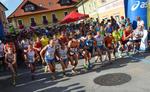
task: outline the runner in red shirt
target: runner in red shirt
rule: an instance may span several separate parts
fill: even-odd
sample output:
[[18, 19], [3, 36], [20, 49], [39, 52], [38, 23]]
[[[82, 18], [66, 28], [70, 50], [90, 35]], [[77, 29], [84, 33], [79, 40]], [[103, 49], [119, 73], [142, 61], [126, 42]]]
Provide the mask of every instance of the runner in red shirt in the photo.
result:
[[[42, 48], [42, 44], [39, 37], [37, 37], [37, 38], [33, 45], [34, 50], [37, 51], [37, 52], [40, 57], [40, 52]], [[42, 59], [39, 57], [38, 61], [40, 61]]]
[[122, 38], [122, 43], [124, 47], [124, 49], [126, 49], [127, 53], [126, 51], [127, 55], [129, 50], [129, 46], [131, 46], [132, 42], [131, 44], [132, 36], [132, 25], [130, 23], [125, 30], [124, 30]]
[[4, 52], [7, 53], [8, 52], [8, 48], [10, 48], [14, 51], [12, 52], [16, 52], [15, 44], [13, 42], [9, 42], [5, 44], [4, 48]]
[[42, 48], [42, 44], [39, 37], [37, 37], [36, 41], [34, 43], [34, 49], [39, 53], [40, 52]]

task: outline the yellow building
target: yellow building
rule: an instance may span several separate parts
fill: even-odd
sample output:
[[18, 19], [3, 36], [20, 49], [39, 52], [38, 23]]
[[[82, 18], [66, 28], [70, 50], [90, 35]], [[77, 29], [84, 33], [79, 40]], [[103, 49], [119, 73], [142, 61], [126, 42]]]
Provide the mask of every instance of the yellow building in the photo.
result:
[[119, 17], [120, 16], [125, 16], [124, 4], [124, 0], [81, 0], [81, 2], [77, 5], [78, 9], [79, 12], [88, 14], [91, 16], [89, 17], [103, 19], [107, 18], [111, 18], [109, 17], [113, 15], [117, 20]]
[[12, 21], [12, 24], [16, 27], [20, 26], [18, 25], [31, 26], [42, 26], [46, 25], [45, 26], [57, 23], [63, 19], [67, 14], [76, 9], [74, 6], [78, 0], [23, 0], [23, 1], [17, 8], [8, 18], [11, 23]]
[[5, 13], [6, 10], [8, 10], [0, 1], [0, 20], [2, 23], [4, 27], [6, 27], [7, 21]]

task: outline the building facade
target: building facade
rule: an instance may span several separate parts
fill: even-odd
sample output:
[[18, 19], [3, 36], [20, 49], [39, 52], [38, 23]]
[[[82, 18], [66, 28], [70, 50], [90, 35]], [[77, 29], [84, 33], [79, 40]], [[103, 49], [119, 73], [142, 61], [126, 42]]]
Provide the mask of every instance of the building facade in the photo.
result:
[[89, 14], [90, 16], [91, 17], [96, 19], [97, 18], [101, 19], [99, 20], [108, 18], [113, 15], [116, 19], [120, 16], [125, 16], [124, 5], [124, 0], [84, 0], [82, 1], [81, 2], [77, 4], [78, 10], [79, 12]]
[[78, 11], [81, 13], [85, 13], [91, 15], [89, 16], [95, 19], [98, 18], [99, 20], [111, 18], [109, 17], [112, 16], [117, 20], [121, 19], [120, 18], [120, 16], [125, 16], [130, 18], [131, 20], [131, 22], [135, 23], [137, 16], [140, 16], [143, 21], [144, 19], [145, 24], [145, 28], [150, 27], [150, 0], [81, 0], [76, 6], [78, 7]]
[[98, 5], [97, 11], [99, 15], [99, 17], [102, 19], [106, 19], [111, 17], [109, 16], [113, 16], [114, 18], [118, 20], [120, 16], [125, 16], [125, 15], [124, 0], [101, 0], [102, 5], [101, 3], [99, 7]]
[[0, 20], [3, 25], [3, 27], [6, 27], [7, 23], [6, 14], [5, 16], [5, 11], [8, 10], [0, 1]]
[[74, 4], [76, 4], [78, 0], [24, 0], [17, 8], [8, 18], [10, 22], [15, 26], [13, 27], [17, 27], [21, 25], [28, 26], [45, 26], [55, 24], [62, 20], [67, 14], [76, 9], [76, 7], [74, 7]]

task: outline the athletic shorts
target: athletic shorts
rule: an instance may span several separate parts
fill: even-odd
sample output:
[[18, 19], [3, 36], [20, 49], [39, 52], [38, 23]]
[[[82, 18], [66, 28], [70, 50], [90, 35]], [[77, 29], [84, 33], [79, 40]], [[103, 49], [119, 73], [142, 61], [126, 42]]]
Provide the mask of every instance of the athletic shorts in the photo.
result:
[[126, 43], [130, 41], [128, 40], [124, 40], [126, 41], [122, 41], [122, 43], [123, 45], [128, 44]]
[[49, 59], [45, 58], [45, 62], [48, 64], [56, 62], [55, 61], [55, 59]]
[[29, 64], [35, 66], [35, 62], [28, 62]]
[[106, 48], [103, 46], [105, 45], [100, 45], [102, 46], [97, 46], [97, 48], [102, 49]]
[[68, 61], [68, 59], [63, 59], [64, 64], [66, 64]]
[[4, 59], [4, 57], [0, 57], [0, 62], [3, 63]]
[[70, 57], [71, 56], [78, 55], [78, 52], [69, 52]]
[[89, 48], [86, 50], [92, 54], [93, 52], [93, 48]]
[[141, 42], [141, 39], [136, 39], [138, 40], [133, 40], [133, 42], [137, 43]]

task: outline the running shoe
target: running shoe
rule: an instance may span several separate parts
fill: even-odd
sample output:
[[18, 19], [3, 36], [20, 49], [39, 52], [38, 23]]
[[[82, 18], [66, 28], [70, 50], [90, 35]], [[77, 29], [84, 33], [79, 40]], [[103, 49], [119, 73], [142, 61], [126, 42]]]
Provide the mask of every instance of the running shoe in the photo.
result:
[[56, 77], [53, 75], [51, 76], [52, 80], [56, 80]]
[[88, 69], [88, 65], [86, 64], [83, 65], [85, 69]]
[[73, 70], [72, 71], [73, 76], [75, 74], [77, 74], [77, 71]]

